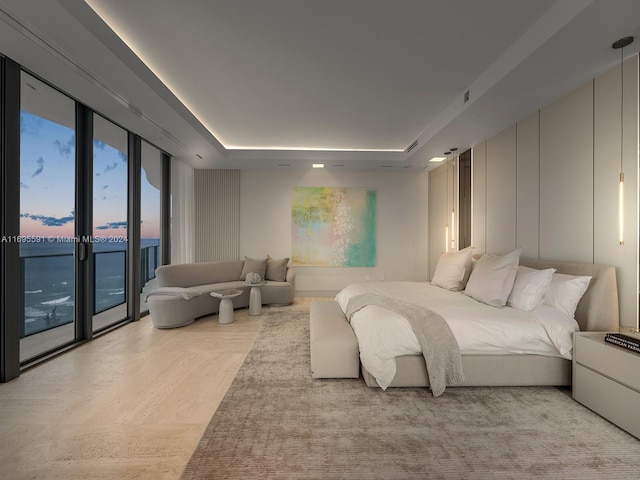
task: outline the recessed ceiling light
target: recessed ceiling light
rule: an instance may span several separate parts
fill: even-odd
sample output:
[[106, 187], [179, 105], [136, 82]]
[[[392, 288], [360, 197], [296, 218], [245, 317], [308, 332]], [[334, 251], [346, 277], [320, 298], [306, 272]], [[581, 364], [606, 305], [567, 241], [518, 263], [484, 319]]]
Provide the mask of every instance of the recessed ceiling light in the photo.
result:
[[324, 168], [324, 164], [322, 163], [316, 163], [312, 164], [312, 167], [316, 169], [320, 169]]
[[442, 157], [436, 156], [438, 157], [432, 157], [430, 160], [430, 162], [441, 162], [447, 159], [445, 158], [447, 157]]

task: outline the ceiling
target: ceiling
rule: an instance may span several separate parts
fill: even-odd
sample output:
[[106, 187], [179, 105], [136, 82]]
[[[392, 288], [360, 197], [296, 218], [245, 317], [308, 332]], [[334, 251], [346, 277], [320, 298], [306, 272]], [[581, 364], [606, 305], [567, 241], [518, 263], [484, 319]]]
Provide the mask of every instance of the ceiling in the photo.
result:
[[[428, 160], [453, 146], [463, 150], [536, 111], [620, 62], [620, 53], [610, 48], [614, 40], [629, 35], [640, 37], [640, 3], [636, 0], [482, 0], [407, 0], [392, 2], [385, 0], [270, 0], [135, 0], [0, 0], [0, 42], [2, 52], [39, 76], [171, 154], [199, 168], [308, 168], [313, 161], [355, 169], [424, 169], [433, 166]], [[638, 51], [640, 40], [625, 49], [625, 57]]]

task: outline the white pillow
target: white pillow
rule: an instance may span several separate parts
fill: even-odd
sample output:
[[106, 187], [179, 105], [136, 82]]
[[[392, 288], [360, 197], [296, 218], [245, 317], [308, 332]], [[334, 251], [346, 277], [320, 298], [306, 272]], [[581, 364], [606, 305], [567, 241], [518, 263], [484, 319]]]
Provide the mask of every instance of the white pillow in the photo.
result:
[[549, 269], [539, 270], [523, 266], [518, 266], [516, 277], [512, 290], [507, 303], [514, 308], [524, 311], [530, 311], [535, 309], [543, 302], [553, 276], [556, 270], [552, 268]]
[[520, 248], [502, 256], [498, 256], [487, 254], [483, 255], [476, 263], [466, 286], [464, 293], [469, 296], [479, 301], [493, 306], [500, 307], [504, 306], [511, 292], [517, 271], [521, 249]]
[[454, 291], [459, 291], [464, 289], [466, 282], [470, 275], [472, 258], [472, 247], [468, 247], [458, 252], [446, 252], [441, 254], [431, 282], [433, 285]]
[[591, 276], [575, 276], [555, 273], [552, 279], [543, 303], [553, 307], [572, 318], [574, 318], [575, 311], [580, 300], [586, 291], [590, 283]]

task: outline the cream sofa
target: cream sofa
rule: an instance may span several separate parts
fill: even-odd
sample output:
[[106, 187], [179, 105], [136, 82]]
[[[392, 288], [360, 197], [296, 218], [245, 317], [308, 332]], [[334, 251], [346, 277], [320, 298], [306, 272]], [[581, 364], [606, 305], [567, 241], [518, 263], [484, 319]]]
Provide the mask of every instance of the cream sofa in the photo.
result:
[[288, 266], [288, 259], [275, 259], [269, 258], [257, 260], [245, 256], [245, 260], [164, 265], [156, 269], [158, 288], [147, 295], [147, 302], [153, 325], [157, 328], [173, 328], [190, 324], [198, 317], [214, 314], [219, 311], [220, 299], [211, 296], [210, 292], [231, 289], [241, 289], [242, 294], [232, 299], [234, 308], [248, 307], [251, 287], [243, 280], [249, 272], [259, 273], [266, 283], [260, 287], [262, 305], [276, 304], [284, 305], [293, 303], [295, 291], [295, 271]]

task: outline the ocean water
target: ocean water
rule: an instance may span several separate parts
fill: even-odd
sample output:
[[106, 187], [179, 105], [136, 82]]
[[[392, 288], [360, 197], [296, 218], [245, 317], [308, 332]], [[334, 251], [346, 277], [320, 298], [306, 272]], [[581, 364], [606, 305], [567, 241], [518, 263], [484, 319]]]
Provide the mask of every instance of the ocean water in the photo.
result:
[[[54, 241], [53, 242], [21, 243], [20, 250], [24, 294], [22, 298], [24, 317], [22, 336], [26, 336], [73, 321], [74, 297], [74, 270], [73, 243]], [[94, 312], [97, 313], [121, 304], [125, 302], [126, 242], [104, 242], [93, 244], [95, 260], [95, 299]], [[144, 248], [159, 245], [159, 239], [142, 239], [140, 247]], [[156, 265], [151, 264], [148, 272], [153, 275]]]

